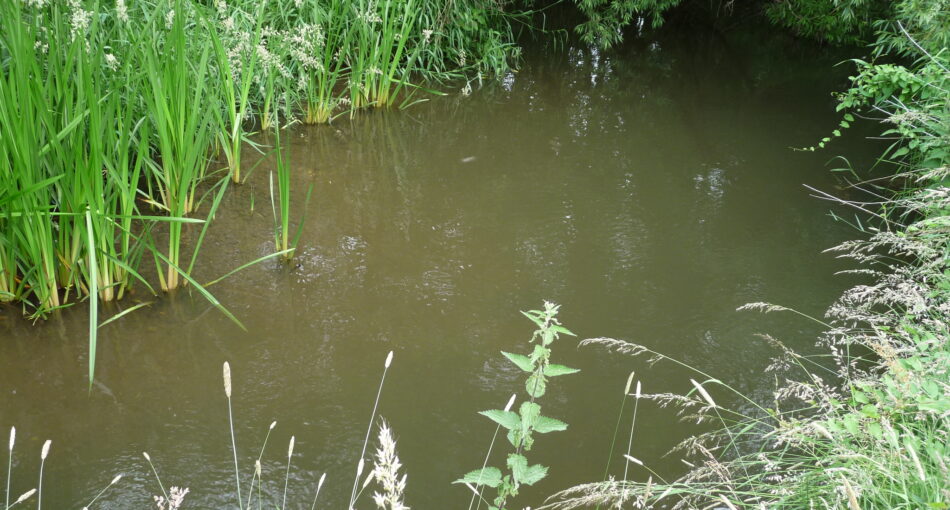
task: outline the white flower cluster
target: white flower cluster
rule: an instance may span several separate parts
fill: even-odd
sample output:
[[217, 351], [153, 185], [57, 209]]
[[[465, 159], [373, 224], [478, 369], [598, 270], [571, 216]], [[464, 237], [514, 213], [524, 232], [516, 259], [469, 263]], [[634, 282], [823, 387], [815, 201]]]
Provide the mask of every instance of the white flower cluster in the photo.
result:
[[373, 497], [374, 501], [379, 508], [385, 510], [409, 510], [409, 507], [403, 504], [403, 495], [406, 485], [407, 475], [399, 476], [399, 470], [402, 466], [396, 451], [396, 442], [388, 425], [383, 421], [380, 426], [378, 439], [379, 443], [375, 457], [374, 470], [371, 475], [381, 486], [383, 492], [374, 492]]
[[129, 22], [128, 10], [126, 5], [125, 0], [116, 0], [116, 8], [115, 6], [116, 17], [120, 22], [125, 23]]
[[170, 488], [167, 501], [163, 496], [154, 496], [157, 508], [160, 510], [178, 510], [180, 507], [185, 497], [189, 492], [189, 488], [180, 488], [174, 486]]
[[79, 36], [84, 37], [85, 33], [88, 29], [92, 19], [92, 12], [84, 10], [78, 0], [67, 0], [67, 6], [71, 9], [70, 22], [70, 35], [72, 40], [75, 40]]

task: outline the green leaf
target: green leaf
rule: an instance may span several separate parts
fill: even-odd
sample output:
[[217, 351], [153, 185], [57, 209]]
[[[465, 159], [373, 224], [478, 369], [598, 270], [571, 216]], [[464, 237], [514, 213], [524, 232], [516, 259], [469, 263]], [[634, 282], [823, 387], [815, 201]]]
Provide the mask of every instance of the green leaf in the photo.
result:
[[517, 413], [494, 409], [492, 410], [483, 411], [478, 414], [480, 414], [487, 417], [505, 428], [509, 430], [517, 429], [522, 427], [522, 422]]
[[548, 469], [547, 467], [540, 464], [536, 464], [527, 468], [522, 475], [521, 483], [529, 486], [534, 484], [546, 477]]
[[531, 311], [529, 312], [521, 311], [522, 314], [536, 324], [540, 328], [544, 326], [544, 322], [541, 316], [541, 311]]
[[528, 461], [523, 455], [517, 454], [509, 454], [507, 460], [507, 464], [511, 471], [514, 480], [516, 484], [520, 484], [522, 479], [523, 474], [528, 470]]
[[543, 373], [546, 376], [550, 377], [554, 377], [563, 375], [567, 375], [579, 372], [581, 370], [557, 364], [550, 364], [544, 368]]
[[502, 473], [498, 468], [492, 467], [487, 467], [470, 472], [452, 483], [463, 483], [474, 484], [475, 486], [482, 485], [494, 488], [498, 487], [502, 481]]
[[520, 423], [524, 428], [533, 427], [540, 416], [540, 405], [527, 401], [522, 403], [519, 409], [520, 419]]
[[535, 363], [540, 360], [546, 359], [550, 356], [551, 350], [547, 348], [540, 345], [536, 345], [530, 356], [531, 361]]
[[859, 431], [858, 420], [857, 415], [849, 414], [843, 417], [842, 421], [845, 428], [851, 435], [857, 435]]
[[516, 484], [531, 485], [535, 484], [546, 476], [548, 468], [539, 464], [528, 466], [528, 461], [524, 456], [516, 454], [510, 454], [507, 461]]
[[534, 398], [540, 398], [545, 394], [546, 388], [546, 380], [543, 375], [535, 373], [528, 377], [525, 384], [526, 392]]
[[501, 351], [503, 355], [511, 361], [517, 366], [521, 369], [526, 372], [532, 372], [534, 369], [534, 363], [528, 356]]
[[568, 424], [560, 420], [553, 418], [543, 416], [539, 416], [535, 421], [533, 428], [535, 432], [541, 433], [545, 433], [557, 431], [562, 431], [568, 429]]
[[561, 334], [565, 334], [571, 336], [577, 336], [574, 333], [560, 325], [553, 325], [552, 327], [551, 325], [551, 330]]

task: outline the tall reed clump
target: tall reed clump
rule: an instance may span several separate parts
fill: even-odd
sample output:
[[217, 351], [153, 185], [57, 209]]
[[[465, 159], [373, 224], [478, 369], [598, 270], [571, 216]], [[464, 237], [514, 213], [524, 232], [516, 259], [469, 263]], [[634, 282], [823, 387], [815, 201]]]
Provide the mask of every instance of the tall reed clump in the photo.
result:
[[285, 260], [293, 259], [301, 235], [306, 217], [307, 208], [313, 189], [312, 183], [308, 188], [303, 208], [305, 212], [300, 219], [295, 234], [291, 236], [290, 224], [291, 188], [291, 174], [288, 151], [290, 147], [282, 146], [280, 142], [280, 129], [275, 129], [275, 136], [276, 172], [277, 176], [276, 197], [275, 193], [274, 172], [270, 172], [270, 193], [274, 223], [274, 234], [275, 248]]
[[[256, 145], [248, 139], [255, 129], [280, 129], [302, 117], [306, 123], [325, 123], [348, 108], [395, 105], [405, 87], [419, 88], [422, 81], [456, 77], [473, 62], [451, 62], [450, 54], [478, 55], [480, 42], [470, 30], [457, 31], [449, 22], [435, 30], [434, 6], [414, 0], [344, 2], [340, 0], [246, 0], [141, 2], [84, 0], [13, 0], [0, 3], [0, 302], [19, 302], [34, 319], [84, 299], [90, 300], [89, 377], [94, 378], [96, 338], [100, 323], [96, 301], [120, 300], [137, 281], [151, 293], [190, 285], [228, 316], [234, 318], [192, 276], [201, 244], [229, 183], [243, 183], [242, 151]], [[290, 166], [280, 156], [275, 197], [276, 254], [290, 258], [302, 231], [290, 232]], [[486, 7], [464, 2], [442, 4], [443, 20], [467, 18]], [[158, 285], [146, 278], [141, 264], [149, 259], [155, 264]], [[218, 153], [227, 161], [226, 176], [209, 166]], [[433, 51], [439, 31], [456, 34], [440, 40], [446, 51]], [[484, 23], [504, 25], [506, 17], [485, 17]], [[203, 224], [194, 241], [187, 224]]]
[[[547, 475], [548, 468], [540, 464], [530, 464], [525, 454], [534, 446], [534, 435], [566, 430], [567, 424], [563, 421], [541, 415], [541, 406], [535, 401], [546, 393], [549, 378], [575, 373], [579, 370], [550, 362], [553, 342], [562, 334], [574, 336], [572, 332], [562, 326], [556, 317], [560, 306], [546, 301], [543, 310], [534, 310], [522, 313], [539, 327], [532, 335], [531, 342], [536, 342], [532, 351], [527, 354], [501, 352], [513, 364], [528, 374], [524, 386], [529, 399], [522, 403], [517, 412], [509, 410], [514, 400], [514, 396], [504, 410], [493, 409], [480, 413], [508, 431], [507, 439], [513, 450], [507, 456], [504, 470], [486, 465], [467, 474], [453, 483], [466, 484], [478, 500], [475, 509], [485, 503], [489, 509], [504, 510], [509, 498], [517, 496], [521, 487], [534, 485]], [[495, 489], [495, 496], [489, 500], [482, 496], [482, 487]], [[485, 463], [487, 465], [494, 442], [494, 436]]]
[[[191, 32], [202, 30], [202, 24], [196, 24], [190, 18], [188, 6], [183, 0], [175, 0], [160, 17], [160, 10], [156, 10], [146, 28], [155, 34], [150, 38], [163, 44], [142, 45], [140, 61], [144, 67], [145, 82], [140, 89], [157, 151], [157, 161], [150, 161], [150, 178], [156, 189], [152, 200], [173, 217], [184, 217], [197, 209], [198, 185], [204, 180], [209, 162], [208, 158], [213, 140], [213, 110], [219, 105], [208, 102], [214, 98], [208, 90], [210, 80], [209, 65], [212, 48], [206, 45], [190, 52], [187, 42]], [[180, 285], [182, 225], [176, 222], [169, 226], [167, 258], [164, 276], [159, 272], [161, 286], [165, 290], [172, 290]]]

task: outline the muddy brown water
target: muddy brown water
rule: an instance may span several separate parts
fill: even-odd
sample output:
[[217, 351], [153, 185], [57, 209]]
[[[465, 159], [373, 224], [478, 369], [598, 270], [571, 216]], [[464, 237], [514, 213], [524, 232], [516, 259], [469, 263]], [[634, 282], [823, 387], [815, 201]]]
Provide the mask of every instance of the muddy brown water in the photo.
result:
[[[244, 491], [267, 426], [277, 420], [264, 457], [264, 490], [270, 509], [281, 499], [288, 439], [297, 438], [288, 489], [288, 508], [310, 508], [317, 479], [328, 473], [318, 508], [345, 508], [383, 364], [389, 350], [395, 354], [378, 409], [397, 433], [399, 454], [409, 475], [406, 503], [417, 509], [466, 507], [470, 494], [451, 480], [480, 466], [495, 426], [476, 411], [503, 406], [514, 391], [522, 395], [522, 376], [498, 351], [524, 352], [533, 327], [518, 311], [539, 308], [545, 298], [562, 304], [561, 320], [581, 337], [612, 337], [637, 341], [696, 366], [757, 398], [768, 399], [773, 377], [763, 372], [773, 351], [754, 335], [768, 332], [803, 350], [812, 349], [818, 327], [795, 316], [735, 312], [742, 303], [770, 300], [819, 316], [849, 282], [831, 275], [848, 265], [821, 251], [855, 234], [827, 217], [829, 205], [810, 197], [803, 183], [835, 192], [837, 183], [826, 164], [834, 153], [798, 153], [789, 147], [811, 145], [837, 124], [830, 92], [842, 83], [827, 52], [763, 36], [685, 37], [676, 33], [634, 41], [605, 54], [579, 45], [529, 49], [521, 69], [466, 96], [455, 93], [400, 110], [338, 119], [331, 127], [297, 127], [286, 133], [294, 172], [293, 208], [299, 219], [307, 185], [315, 184], [298, 254], [293, 263], [264, 262], [209, 288], [247, 326], [244, 332], [188, 290], [154, 298], [139, 290], [118, 306], [155, 302], [101, 329], [96, 385], [86, 394], [86, 308], [81, 304], [33, 326], [13, 307], [0, 308], [0, 427], [17, 426], [13, 497], [34, 486], [42, 441], [53, 439], [44, 482], [44, 508], [81, 508], [119, 472], [125, 475], [93, 508], [149, 508], [160, 490], [141, 454], [148, 451], [165, 485], [190, 487], [184, 508], [235, 508], [233, 466], [220, 365], [229, 360], [234, 374], [234, 415]], [[668, 364], [649, 365], [565, 338], [554, 345], [554, 360], [583, 370], [555, 381], [541, 402], [544, 414], [569, 422], [569, 430], [538, 437], [529, 459], [552, 467], [548, 478], [523, 494], [512, 507], [535, 506], [554, 490], [602, 478], [626, 375], [635, 368], [644, 392], [687, 391], [692, 374]], [[228, 194], [201, 252], [197, 278], [204, 282], [274, 250], [267, 176], [273, 162], [265, 157], [245, 185]], [[675, 442], [700, 429], [677, 422], [672, 411], [641, 405], [631, 452], [661, 473], [675, 474], [681, 467], [678, 456], [662, 456]], [[836, 150], [859, 160], [874, 150], [853, 136], [837, 143]], [[618, 476], [624, 469], [616, 454], [609, 472]], [[367, 491], [356, 508], [374, 508]], [[503, 464], [503, 442], [490, 464]], [[646, 472], [634, 466], [630, 476], [643, 480]]]

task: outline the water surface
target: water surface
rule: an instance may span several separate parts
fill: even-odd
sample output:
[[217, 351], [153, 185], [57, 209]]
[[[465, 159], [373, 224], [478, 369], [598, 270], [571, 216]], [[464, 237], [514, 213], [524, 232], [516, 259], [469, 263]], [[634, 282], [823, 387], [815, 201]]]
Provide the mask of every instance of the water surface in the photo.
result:
[[[220, 364], [230, 361], [234, 374], [234, 410], [244, 489], [268, 424], [277, 419], [264, 461], [265, 489], [280, 497], [289, 436], [296, 436], [288, 508], [309, 508], [319, 474], [329, 473], [319, 507], [345, 508], [386, 352], [396, 353], [378, 409], [397, 432], [400, 456], [409, 474], [407, 503], [418, 510], [467, 506], [469, 493], [449, 482], [480, 465], [495, 426], [475, 412], [501, 406], [522, 386], [522, 376], [498, 351], [524, 352], [533, 327], [517, 312], [540, 307], [544, 298], [562, 304], [561, 320], [582, 338], [605, 336], [637, 341], [688, 362], [764, 400], [773, 386], [764, 369], [772, 352], [755, 334], [766, 331], [803, 350], [813, 345], [817, 327], [798, 317], [735, 312], [736, 307], [750, 301], [774, 301], [818, 316], [847, 283], [831, 274], [847, 266], [821, 251], [854, 234], [826, 216], [828, 206], [810, 197], [803, 184], [834, 191], [838, 185], [825, 165], [832, 155], [795, 152], [789, 147], [812, 145], [837, 124], [829, 92], [842, 84], [825, 51], [762, 36], [673, 33], [635, 40], [608, 54], [578, 45], [530, 49], [521, 69], [466, 96], [455, 93], [401, 110], [338, 119], [331, 127], [297, 127], [286, 133], [295, 174], [293, 204], [299, 219], [307, 186], [314, 185], [298, 256], [291, 265], [268, 261], [209, 288], [245, 324], [244, 332], [188, 290], [154, 299], [140, 289], [119, 307], [149, 300], [155, 303], [103, 328], [99, 341], [97, 384], [86, 394], [86, 310], [82, 304], [34, 326], [21, 319], [17, 308], [0, 308], [0, 427], [18, 426], [13, 492], [33, 488], [41, 443], [53, 438], [43, 501], [51, 508], [80, 508], [118, 472], [126, 475], [95, 508], [147, 508], [159, 490], [140, 452], [149, 451], [166, 486], [190, 486], [186, 508], [233, 508], [233, 468]], [[570, 423], [569, 431], [538, 437], [530, 460], [551, 466], [550, 476], [514, 506], [537, 506], [542, 496], [577, 483], [601, 479], [626, 375], [635, 368], [646, 392], [687, 391], [691, 374], [662, 363], [653, 367], [565, 338], [555, 345], [554, 360], [583, 370], [555, 382], [541, 402], [545, 413]], [[273, 250], [268, 181], [272, 161], [265, 157], [246, 183], [227, 196], [201, 253], [197, 278], [205, 282]], [[662, 456], [671, 445], [697, 429], [677, 423], [671, 411], [641, 406], [632, 453], [665, 474], [678, 472], [679, 458]], [[847, 139], [835, 148], [858, 160], [872, 149]], [[357, 507], [374, 507], [365, 494]]]

